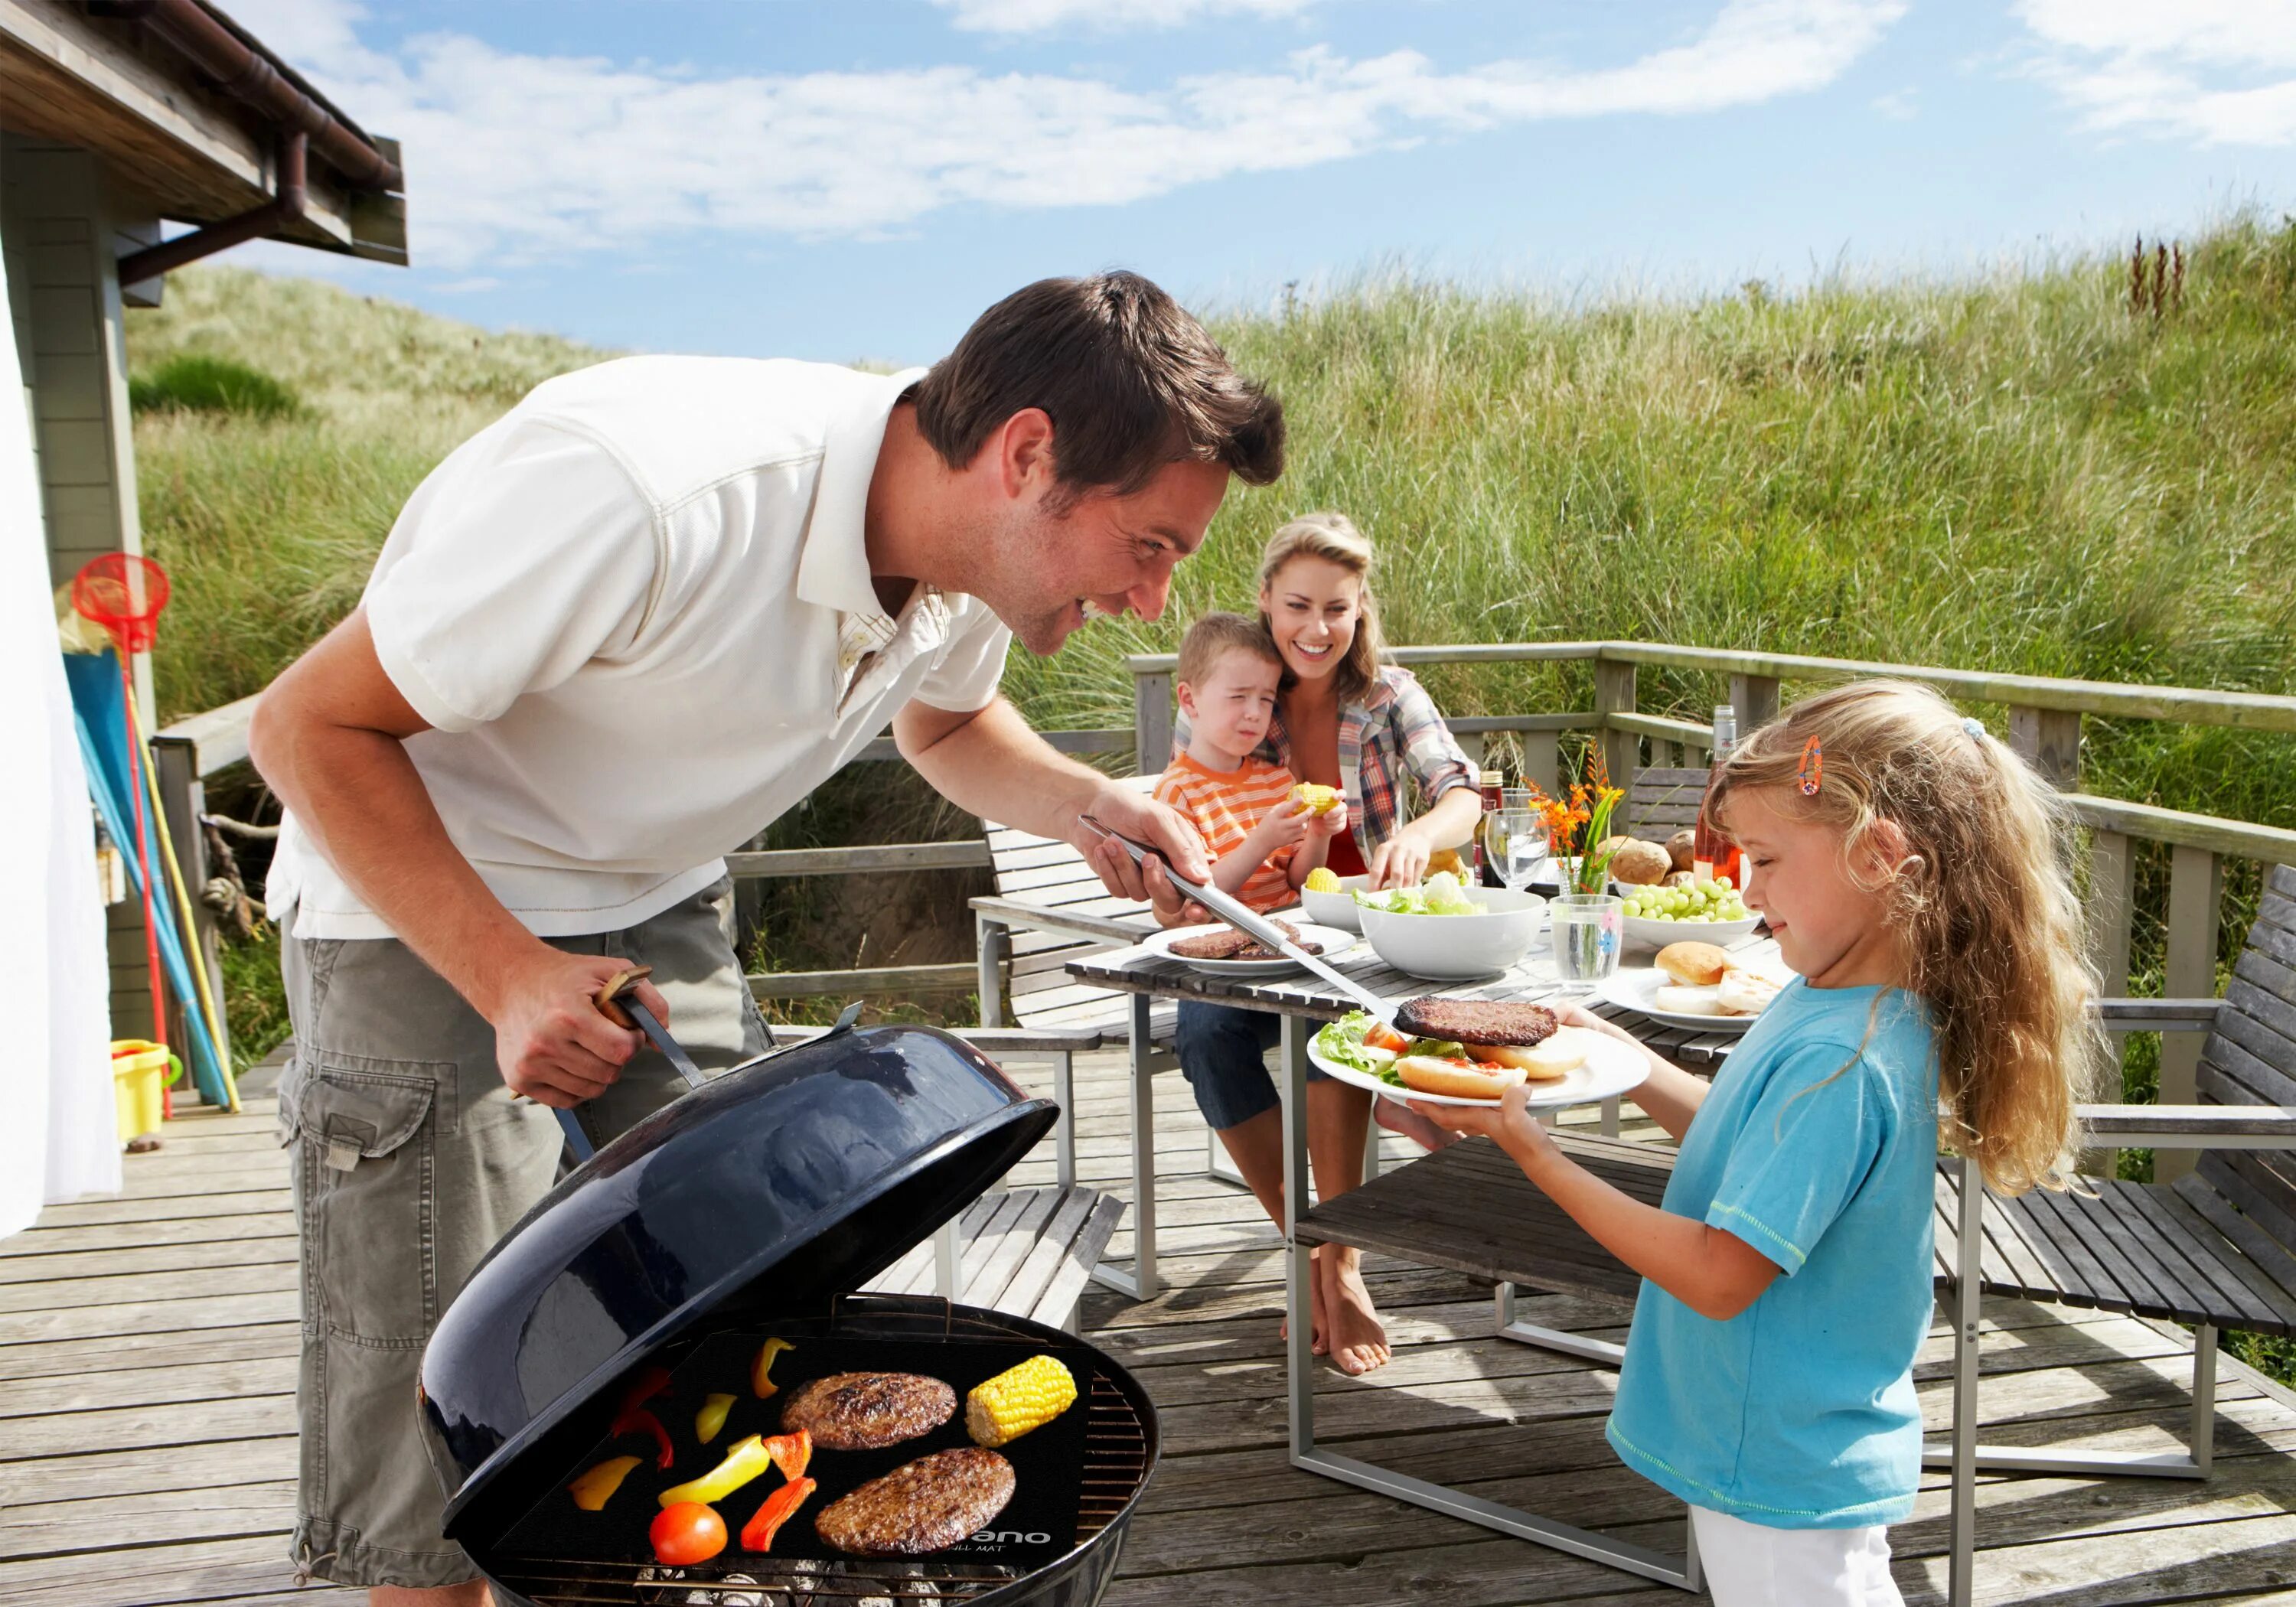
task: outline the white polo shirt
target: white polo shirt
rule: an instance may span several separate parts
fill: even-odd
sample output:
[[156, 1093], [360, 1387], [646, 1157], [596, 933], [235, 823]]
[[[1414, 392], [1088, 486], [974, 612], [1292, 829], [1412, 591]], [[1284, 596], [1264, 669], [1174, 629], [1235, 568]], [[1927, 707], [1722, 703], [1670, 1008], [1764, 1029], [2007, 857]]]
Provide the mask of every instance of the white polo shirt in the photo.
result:
[[[863, 542], [866, 493], [891, 406], [922, 371], [879, 377], [831, 365], [780, 361], [636, 357], [552, 380], [447, 457], [411, 496], [378, 559], [364, 603], [382, 669], [431, 729], [406, 743], [453, 840], [504, 905], [537, 935], [571, 936], [628, 927], [707, 886], [724, 872], [722, 857], [797, 803], [879, 734], [910, 698], [948, 710], [974, 710], [995, 698], [1011, 635], [981, 602], [922, 589], [894, 619], [873, 591]], [[290, 816], [268, 881], [270, 908], [301, 939], [390, 937]]]

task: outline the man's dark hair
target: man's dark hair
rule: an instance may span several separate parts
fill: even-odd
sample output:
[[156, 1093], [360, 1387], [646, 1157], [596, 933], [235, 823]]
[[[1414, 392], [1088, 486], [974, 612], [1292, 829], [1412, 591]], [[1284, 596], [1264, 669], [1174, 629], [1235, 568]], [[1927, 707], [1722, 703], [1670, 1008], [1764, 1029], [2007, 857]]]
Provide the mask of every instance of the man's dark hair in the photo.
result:
[[981, 314], [956, 345], [911, 391], [922, 435], [953, 469], [969, 464], [989, 437], [1020, 410], [1039, 407], [1054, 422], [1054, 468], [1062, 490], [1070, 500], [1094, 489], [1126, 496], [1142, 489], [1165, 464], [1190, 459], [1222, 463], [1248, 485], [1269, 485], [1283, 469], [1284, 429], [1281, 403], [1239, 373], [1198, 322], [1150, 280], [1127, 271], [1083, 277], [1043, 279], [1009, 296]]

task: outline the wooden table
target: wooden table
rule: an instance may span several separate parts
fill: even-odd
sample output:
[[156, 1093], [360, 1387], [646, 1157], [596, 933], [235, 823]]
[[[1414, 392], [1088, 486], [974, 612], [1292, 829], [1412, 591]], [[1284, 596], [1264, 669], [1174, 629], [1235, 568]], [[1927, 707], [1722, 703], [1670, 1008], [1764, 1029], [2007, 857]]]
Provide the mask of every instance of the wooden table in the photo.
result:
[[[1316, 1447], [1309, 1279], [1315, 1242], [1370, 1248], [1496, 1278], [1499, 1336], [1615, 1365], [1624, 1354], [1618, 1346], [1516, 1320], [1514, 1275], [1537, 1266], [1540, 1287], [1558, 1287], [1558, 1253], [1604, 1292], [1632, 1295], [1641, 1282], [1595, 1244], [1488, 1143], [1472, 1140], [1428, 1155], [1311, 1210], [1304, 1207], [1308, 1176], [1305, 1115], [1308, 1042], [1316, 1027], [1360, 1007], [1305, 971], [1260, 979], [1207, 973], [1139, 946], [1072, 961], [1066, 969], [1082, 980], [1134, 994], [1135, 1265], [1129, 1280], [1103, 1270], [1101, 1280], [1144, 1300], [1156, 1293], [1152, 1090], [1143, 1050], [1151, 1000], [1195, 998], [1279, 1015], [1285, 1215], [1290, 1457], [1292, 1465], [1686, 1589], [1697, 1589], [1701, 1577], [1686, 1521], [1685, 1555], [1675, 1558]], [[1336, 969], [1382, 997], [1398, 1000], [1424, 995], [1548, 1003], [1566, 997], [1543, 940], [1523, 962], [1480, 984], [1432, 983], [1394, 971], [1361, 945], [1335, 959]], [[1617, 1140], [1613, 1099], [1601, 1139], [1557, 1136], [1637, 1197], [1658, 1201], [1673, 1164], [1671, 1149]], [[1634, 1012], [1589, 1001], [1590, 1006], [1685, 1067], [1712, 1066], [1727, 1054], [1738, 1036], [1665, 1028]], [[1730, 945], [1758, 957], [1776, 952], [1767, 938]]]

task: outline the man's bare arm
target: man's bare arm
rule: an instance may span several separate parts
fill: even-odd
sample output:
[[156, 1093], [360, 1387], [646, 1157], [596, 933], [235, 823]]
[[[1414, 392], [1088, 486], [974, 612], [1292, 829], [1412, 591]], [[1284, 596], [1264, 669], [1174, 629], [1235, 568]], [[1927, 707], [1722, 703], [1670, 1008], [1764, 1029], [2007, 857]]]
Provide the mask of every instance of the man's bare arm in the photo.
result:
[[1054, 750], [1001, 695], [979, 711], [948, 711], [913, 701], [896, 714], [892, 729], [903, 756], [942, 794], [969, 811], [1034, 833], [1069, 840], [1079, 849], [1112, 893], [1136, 899], [1148, 898], [1155, 886], [1169, 890], [1158, 869], [1145, 879], [1128, 856], [1092, 837], [1078, 824], [1080, 815], [1091, 814], [1116, 832], [1161, 849], [1182, 874], [1200, 882], [1211, 872], [1199, 833], [1180, 814]]
[[[347, 883], [406, 946], [447, 980], [496, 1029], [498, 1058], [509, 1086], [549, 1104], [569, 1106], [604, 1090], [636, 1047], [636, 1036], [605, 1021], [589, 1001], [597, 986], [621, 967], [611, 958], [568, 955], [534, 937], [506, 910], [454, 844], [403, 742], [429, 727], [382, 671], [363, 611], [355, 611], [279, 677], [259, 701], [249, 734], [250, 756], [260, 773]], [[667, 1007], [648, 984], [645, 1001], [659, 1012]]]

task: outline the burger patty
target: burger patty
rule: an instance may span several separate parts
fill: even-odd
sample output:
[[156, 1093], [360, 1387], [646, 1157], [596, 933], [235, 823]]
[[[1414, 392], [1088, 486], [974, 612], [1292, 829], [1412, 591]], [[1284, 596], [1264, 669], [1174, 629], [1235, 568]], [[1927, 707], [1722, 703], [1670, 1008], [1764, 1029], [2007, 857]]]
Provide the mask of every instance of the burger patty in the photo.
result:
[[1529, 1003], [1424, 997], [1406, 1001], [1398, 1012], [1395, 1024], [1398, 1030], [1416, 1037], [1482, 1045], [1530, 1047], [1542, 1043], [1557, 1030], [1558, 1021], [1552, 1009]]
[[938, 1551], [964, 1539], [989, 1524], [1011, 1499], [1017, 1484], [1012, 1464], [996, 1452], [970, 1447], [929, 1454], [861, 1487], [822, 1510], [814, 1521], [816, 1532], [826, 1544], [851, 1554], [882, 1556], [916, 1555]]
[[[1203, 960], [1260, 959], [1277, 957], [1277, 951], [1269, 949], [1250, 935], [1232, 927], [1177, 939], [1169, 945], [1169, 952], [1177, 957]], [[1286, 922], [1270, 922], [1289, 939], [1312, 954], [1320, 953], [1320, 945], [1302, 943], [1298, 930]]]
[[792, 1390], [781, 1413], [783, 1431], [806, 1430], [816, 1447], [834, 1450], [879, 1449], [924, 1434], [949, 1421], [955, 1410], [956, 1395], [949, 1384], [929, 1376], [898, 1373], [845, 1373], [814, 1380]]

